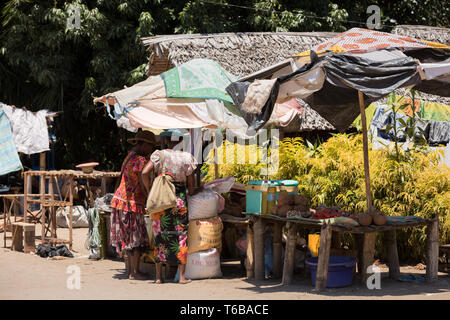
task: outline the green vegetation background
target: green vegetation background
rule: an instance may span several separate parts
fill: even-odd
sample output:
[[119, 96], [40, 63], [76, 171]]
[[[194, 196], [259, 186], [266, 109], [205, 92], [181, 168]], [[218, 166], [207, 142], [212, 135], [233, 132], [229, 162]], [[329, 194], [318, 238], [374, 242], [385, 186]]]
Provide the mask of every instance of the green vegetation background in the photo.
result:
[[[44, 108], [65, 113], [56, 120], [55, 133], [57, 137], [57, 168], [69, 168], [81, 162], [93, 160], [100, 162], [100, 170], [118, 170], [127, 150], [126, 139], [130, 134], [122, 129], [118, 129], [114, 121], [108, 118], [104, 109], [93, 105], [92, 98], [132, 85], [146, 78], [145, 69], [149, 55], [138, 38], [157, 34], [268, 31], [343, 31], [352, 27], [364, 27], [368, 16], [365, 9], [372, 4], [378, 4], [382, 11], [383, 30], [390, 31], [395, 24], [418, 24], [436, 26], [449, 26], [450, 8], [445, 0], [359, 1], [343, 0], [337, 4], [327, 0], [207, 0], [203, 1], [155, 0], [65, 0], [11, 0], [0, 2], [1, 15], [0, 32], [0, 101], [35, 111]], [[81, 8], [81, 29], [66, 29], [68, 9], [76, 4]]]

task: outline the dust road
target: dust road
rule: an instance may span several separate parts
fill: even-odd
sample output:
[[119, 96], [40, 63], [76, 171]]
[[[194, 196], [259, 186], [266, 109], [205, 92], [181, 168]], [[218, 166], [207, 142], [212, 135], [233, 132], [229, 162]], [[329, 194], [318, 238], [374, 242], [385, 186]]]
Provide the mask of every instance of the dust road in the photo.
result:
[[[87, 259], [88, 251], [83, 247], [87, 229], [74, 229], [74, 241], [75, 258], [63, 260], [50, 260], [34, 255], [11, 251], [7, 248], [0, 248], [0, 299], [121, 299], [160, 299], [164, 300], [197, 299], [206, 300], [213, 299], [236, 300], [295, 300], [362, 299], [378, 300], [397, 299], [405, 300], [412, 299], [429, 299], [450, 300], [450, 275], [440, 272], [438, 282], [430, 284], [423, 282], [400, 282], [388, 278], [387, 269], [382, 267], [381, 290], [370, 290], [366, 287], [356, 283], [349, 287], [329, 289], [319, 294], [313, 291], [310, 278], [302, 275], [297, 275], [292, 286], [281, 286], [278, 280], [255, 281], [246, 279], [244, 271], [235, 264], [222, 266], [224, 278], [219, 279], [197, 280], [185, 285], [172, 283], [156, 284], [151, 280], [129, 280], [124, 277], [124, 263], [120, 261], [108, 260], [92, 261]], [[81, 279], [81, 289], [68, 289], [67, 281], [71, 274], [67, 273], [69, 267], [74, 265], [79, 267]], [[400, 269], [405, 273], [422, 274], [426, 271], [407, 266]], [[66, 230], [59, 229], [60, 236], [64, 239]], [[1, 244], [4, 235], [0, 233]]]

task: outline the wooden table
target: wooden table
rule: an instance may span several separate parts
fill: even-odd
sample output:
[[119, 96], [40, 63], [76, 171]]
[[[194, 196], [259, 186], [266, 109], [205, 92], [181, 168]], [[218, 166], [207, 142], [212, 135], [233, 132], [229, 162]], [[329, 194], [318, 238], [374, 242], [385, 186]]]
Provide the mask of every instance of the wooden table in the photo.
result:
[[[73, 201], [74, 197], [73, 192], [74, 179], [102, 179], [102, 190], [104, 187], [106, 178], [115, 178], [120, 177], [120, 172], [104, 172], [95, 170], [91, 173], [84, 173], [78, 170], [56, 170], [52, 171], [30, 171], [24, 172], [24, 221], [28, 223], [28, 207], [30, 203], [35, 203], [40, 205], [40, 222], [42, 226], [41, 239], [42, 244], [48, 242], [52, 244], [63, 243], [68, 244], [70, 249], [72, 249], [73, 236], [72, 235]], [[56, 232], [57, 228], [56, 221], [56, 214], [57, 208], [68, 206], [70, 211], [69, 228], [69, 240], [58, 239]], [[31, 180], [34, 175], [40, 178], [40, 193], [36, 195], [31, 194]], [[58, 178], [68, 179], [69, 185], [67, 193], [63, 195], [59, 190]], [[56, 199], [54, 185], [58, 190], [59, 199]], [[46, 211], [49, 211], [49, 220], [46, 219]], [[48, 193], [45, 187], [48, 180]], [[49, 230], [51, 236], [47, 237]], [[39, 199], [32, 199], [37, 196]]]
[[[414, 221], [399, 222], [389, 221], [385, 226], [368, 226], [368, 227], [318, 223], [291, 218], [283, 218], [270, 215], [250, 214], [253, 225], [252, 231], [254, 247], [248, 248], [248, 255], [254, 258], [254, 265], [248, 265], [254, 272], [254, 279], [259, 280], [264, 280], [264, 243], [263, 234], [265, 225], [269, 223], [274, 226], [273, 247], [274, 268], [273, 272], [274, 278], [282, 278], [282, 284], [287, 285], [291, 284], [293, 280], [295, 247], [298, 228], [315, 229], [320, 229], [320, 241], [318, 265], [315, 290], [324, 290], [326, 286], [332, 236], [333, 231], [339, 233], [348, 233], [355, 234], [358, 246], [358, 272], [361, 276], [361, 281], [364, 285], [368, 277], [367, 268], [374, 262], [375, 242], [376, 232], [385, 232], [385, 243], [388, 253], [389, 276], [396, 279], [400, 273], [396, 236], [396, 230], [419, 226], [427, 226], [427, 281], [437, 280], [438, 270], [439, 241], [438, 236], [438, 216], [431, 220], [418, 219]], [[282, 261], [282, 251], [281, 232], [284, 224], [288, 231], [283, 269], [281, 271]], [[246, 276], [252, 275], [251, 270]]]

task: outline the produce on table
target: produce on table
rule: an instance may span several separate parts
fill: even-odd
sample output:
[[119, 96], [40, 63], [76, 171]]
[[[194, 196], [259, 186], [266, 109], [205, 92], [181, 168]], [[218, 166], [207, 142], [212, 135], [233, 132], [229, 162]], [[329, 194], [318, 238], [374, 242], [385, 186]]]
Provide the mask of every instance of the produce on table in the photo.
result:
[[382, 226], [382, 225], [386, 224], [387, 220], [387, 218], [384, 213], [375, 209], [370, 210], [372, 211], [366, 211], [366, 213], [370, 215], [372, 218], [372, 222], [376, 225]]
[[310, 199], [302, 195], [284, 193], [280, 193], [277, 200], [277, 205], [271, 208], [270, 213], [282, 217], [289, 217], [294, 216], [309, 217], [311, 216], [310, 207]]
[[373, 222], [377, 225], [381, 226], [386, 224], [387, 220], [387, 217], [384, 215], [380, 214], [373, 216]]
[[278, 206], [272, 206], [270, 209], [269, 214], [276, 215], [277, 215]]
[[290, 194], [284, 193], [280, 193], [277, 199], [277, 206], [281, 207], [287, 205], [291, 205], [293, 201], [291, 200], [293, 200]]
[[317, 207], [315, 215], [314, 213], [311, 218], [316, 219], [327, 219], [339, 217], [350, 217], [351, 215], [350, 213], [342, 210], [338, 207], [336, 206], [331, 207], [327, 207], [323, 204], [318, 207]]
[[369, 226], [372, 222], [373, 219], [371, 215], [367, 213], [362, 213], [358, 215], [358, 221], [361, 226]]
[[310, 206], [310, 199], [302, 195], [294, 195], [294, 204], [297, 206], [305, 206], [309, 208]]
[[276, 215], [277, 215], [281, 217], [286, 217], [288, 212], [289, 211], [291, 210], [291, 206], [289, 205], [285, 205], [281, 207], [278, 207], [277, 205]]

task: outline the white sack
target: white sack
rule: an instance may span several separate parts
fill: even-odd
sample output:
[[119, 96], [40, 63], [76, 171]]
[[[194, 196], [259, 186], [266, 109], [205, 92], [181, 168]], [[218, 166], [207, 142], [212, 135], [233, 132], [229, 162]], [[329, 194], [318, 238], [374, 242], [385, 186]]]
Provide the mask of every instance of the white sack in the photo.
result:
[[217, 193], [209, 189], [205, 189], [205, 190], [193, 196], [188, 196], [187, 200], [188, 202], [188, 212], [189, 220], [196, 219], [205, 219], [217, 216], [219, 208], [219, 197]]
[[216, 247], [205, 251], [201, 251], [190, 254], [187, 255], [186, 274], [186, 279], [200, 279], [217, 278], [223, 276], [221, 271], [220, 264], [220, 255]]
[[[77, 228], [89, 228], [89, 214], [87, 210], [82, 206], [73, 206], [72, 223], [72, 227]], [[69, 227], [70, 215], [70, 208], [71, 207], [67, 206], [63, 208], [62, 207], [58, 208], [56, 214], [56, 221], [58, 227], [67, 228]]]

